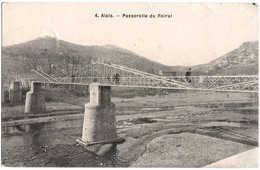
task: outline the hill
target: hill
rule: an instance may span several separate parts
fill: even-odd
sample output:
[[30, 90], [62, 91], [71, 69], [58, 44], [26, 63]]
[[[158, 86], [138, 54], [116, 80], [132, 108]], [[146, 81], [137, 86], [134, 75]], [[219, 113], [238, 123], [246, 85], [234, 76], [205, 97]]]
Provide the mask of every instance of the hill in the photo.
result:
[[195, 72], [208, 75], [258, 75], [258, 41], [253, 41], [255, 42], [245, 42], [236, 49], [206, 64], [198, 66], [194, 69]]
[[[102, 60], [109, 60], [113, 63], [137, 69], [142, 71], [149, 72], [154, 74], [158, 74], [159, 70], [163, 70], [170, 71], [171, 67], [149, 60], [134, 53], [125, 49], [111, 45], [101, 46], [85, 46], [69, 43], [62, 40], [58, 40], [54, 38], [48, 37], [43, 37], [31, 41], [15, 45], [4, 47], [2, 49], [2, 68], [3, 69], [13, 73], [28, 73], [32, 69], [39, 65], [44, 68], [45, 71], [50, 73], [53, 70], [52, 67], [56, 67], [56, 70], [62, 70], [70, 74], [71, 74], [85, 65], [89, 63], [92, 59], [95, 61], [100, 58]], [[61, 71], [57, 74], [62, 74], [62, 71]], [[65, 68], [68, 66], [70, 68]]]
[[[12, 75], [21, 74], [29, 74], [31, 69], [38, 67], [42, 67], [47, 73], [57, 76], [63, 76], [70, 75], [81, 68], [90, 63], [91, 59], [96, 60], [99, 58], [105, 61], [110, 61], [113, 63], [125, 66], [154, 74], [158, 74], [159, 70], [168, 71], [173, 71], [177, 72], [177, 75], [184, 75], [188, 67], [180, 66], [167, 66], [150, 60], [130, 51], [113, 45], [99, 46], [84, 46], [75, 44], [49, 37], [41, 37], [34, 40], [19, 44], [5, 47], [2, 47], [2, 73], [7, 72]], [[193, 75], [254, 75], [258, 74], [258, 41], [253, 42], [246, 42], [234, 50], [206, 64], [191, 66]]]

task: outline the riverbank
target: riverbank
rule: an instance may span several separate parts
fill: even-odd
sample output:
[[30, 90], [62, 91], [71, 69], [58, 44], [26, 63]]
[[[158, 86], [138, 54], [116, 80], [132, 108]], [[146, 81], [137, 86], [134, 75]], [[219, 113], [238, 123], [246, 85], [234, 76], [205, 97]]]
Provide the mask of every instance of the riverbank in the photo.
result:
[[[236, 154], [240, 153], [258, 146], [258, 107], [249, 94], [230, 93], [228, 97], [226, 93], [198, 93], [194, 92], [188, 93], [176, 93], [178, 92], [160, 96], [148, 96], [125, 99], [114, 97], [111, 99], [116, 105], [117, 132], [119, 137], [125, 138], [125, 142], [112, 147], [108, 153], [102, 156], [99, 156], [85, 150], [76, 143], [76, 139], [81, 138], [82, 123], [83, 119], [68, 120], [52, 122], [47, 122], [33, 125], [31, 132], [23, 132], [16, 128], [2, 135], [2, 165], [10, 167], [102, 167], [201, 167]], [[74, 109], [79, 109], [77, 105]]]

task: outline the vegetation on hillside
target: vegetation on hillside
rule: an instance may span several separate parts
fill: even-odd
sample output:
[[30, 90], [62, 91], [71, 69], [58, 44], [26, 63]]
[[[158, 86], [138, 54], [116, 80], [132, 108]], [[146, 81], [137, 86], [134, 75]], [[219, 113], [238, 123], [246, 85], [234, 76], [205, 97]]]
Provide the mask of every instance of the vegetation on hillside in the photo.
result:
[[[15, 77], [17, 75], [23, 76], [30, 74], [32, 69], [42, 69], [47, 73], [56, 77], [63, 76], [69, 76], [91, 62], [99, 59], [143, 71], [158, 75], [160, 70], [177, 72], [177, 75], [184, 75], [188, 67], [180, 66], [168, 66], [152, 61], [130, 51], [113, 45], [99, 46], [84, 46], [70, 43], [50, 37], [43, 37], [23, 43], [6, 47], [2, 47], [2, 83], [11, 76]], [[254, 42], [245, 42], [238, 48], [218, 58], [209, 63], [200, 65], [192, 66], [192, 75], [254, 75], [258, 74], [258, 41]]]

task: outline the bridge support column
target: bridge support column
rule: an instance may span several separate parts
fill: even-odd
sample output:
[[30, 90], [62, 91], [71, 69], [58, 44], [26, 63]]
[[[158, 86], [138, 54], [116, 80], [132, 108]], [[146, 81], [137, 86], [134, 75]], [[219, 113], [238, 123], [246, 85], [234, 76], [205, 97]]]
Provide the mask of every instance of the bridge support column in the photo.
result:
[[31, 82], [31, 89], [28, 93], [27, 91], [26, 97], [25, 108], [25, 113], [34, 113], [32, 114], [42, 113], [46, 112], [46, 104], [45, 95], [41, 90], [41, 83], [39, 82]]
[[2, 100], [4, 103], [8, 103], [9, 101], [9, 91], [7, 90], [6, 89], [2, 95]]
[[97, 144], [103, 144], [120, 142], [124, 140], [123, 138], [118, 138], [117, 136], [116, 129], [115, 106], [115, 104], [111, 102], [111, 87], [109, 86], [100, 86], [100, 84], [96, 83], [92, 83], [90, 86], [90, 102], [85, 105], [85, 112], [83, 126], [82, 134], [82, 138], [77, 140], [81, 145], [85, 146], [89, 146]]
[[22, 101], [22, 95], [21, 82], [17, 81], [13, 81], [11, 84], [9, 91], [9, 100], [12, 104], [21, 103]]

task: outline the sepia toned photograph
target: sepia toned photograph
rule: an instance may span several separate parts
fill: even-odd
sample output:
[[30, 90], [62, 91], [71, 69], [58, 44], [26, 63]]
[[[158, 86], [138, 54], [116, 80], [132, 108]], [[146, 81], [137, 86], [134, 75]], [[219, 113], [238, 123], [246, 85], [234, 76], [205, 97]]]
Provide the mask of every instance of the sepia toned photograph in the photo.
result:
[[1, 167], [93, 167], [106, 168], [110, 167], [133, 168], [258, 168], [258, 162], [258, 96], [258, 71], [259, 3], [239, 2], [217, 2], [103, 2], [2, 2], [1, 7], [1, 157]]

